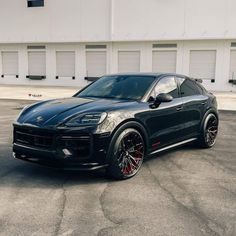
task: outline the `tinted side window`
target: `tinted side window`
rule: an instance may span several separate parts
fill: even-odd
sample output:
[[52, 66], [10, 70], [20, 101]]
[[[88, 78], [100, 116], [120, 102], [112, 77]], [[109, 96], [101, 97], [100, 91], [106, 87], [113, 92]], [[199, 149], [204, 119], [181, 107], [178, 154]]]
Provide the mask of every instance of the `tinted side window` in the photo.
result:
[[206, 90], [201, 84], [197, 83], [196, 84], [199, 89], [201, 93], [201, 94], [205, 94], [207, 91]]
[[182, 97], [198, 95], [202, 93], [200, 89], [195, 83], [195, 82], [192, 81], [188, 79], [182, 78], [178, 78], [179, 83], [180, 87], [180, 89]]
[[173, 77], [164, 77], [166, 78], [162, 78], [157, 84], [154, 90], [155, 94], [155, 96], [160, 95], [158, 94], [165, 93], [170, 94], [173, 98], [177, 98], [179, 97], [178, 93], [178, 89], [175, 78]]

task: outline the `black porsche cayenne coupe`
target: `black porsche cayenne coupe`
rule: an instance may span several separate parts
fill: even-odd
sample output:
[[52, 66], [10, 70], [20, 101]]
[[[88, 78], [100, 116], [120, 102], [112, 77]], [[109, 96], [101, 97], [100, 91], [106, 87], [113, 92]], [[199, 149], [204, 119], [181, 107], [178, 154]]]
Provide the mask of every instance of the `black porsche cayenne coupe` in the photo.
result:
[[143, 74], [121, 74], [104, 76], [88, 86], [70, 98], [42, 101], [24, 108], [14, 124], [14, 140], [13, 149], [14, 157], [23, 160], [40, 164], [67, 169], [92, 170], [106, 168], [109, 174], [116, 179], [124, 179], [134, 176], [139, 170], [145, 157], [184, 144], [195, 141], [201, 146], [207, 148], [212, 147], [215, 143], [218, 130], [218, 119], [217, 104], [215, 96], [207, 91], [196, 81], [185, 76], [174, 74]]

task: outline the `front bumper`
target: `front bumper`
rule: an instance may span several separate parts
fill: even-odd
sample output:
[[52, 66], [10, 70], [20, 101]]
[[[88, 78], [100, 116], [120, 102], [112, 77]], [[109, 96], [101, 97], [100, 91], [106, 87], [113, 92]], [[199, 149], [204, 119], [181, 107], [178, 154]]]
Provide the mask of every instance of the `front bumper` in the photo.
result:
[[83, 129], [67, 129], [63, 130], [53, 129], [43, 129], [34, 127], [20, 126], [14, 125], [14, 131], [13, 154], [15, 158], [34, 163], [51, 167], [54, 167], [62, 169], [90, 170], [94, 170], [106, 167], [107, 163], [106, 156], [110, 141], [110, 134], [96, 134], [91, 127], [86, 127]]

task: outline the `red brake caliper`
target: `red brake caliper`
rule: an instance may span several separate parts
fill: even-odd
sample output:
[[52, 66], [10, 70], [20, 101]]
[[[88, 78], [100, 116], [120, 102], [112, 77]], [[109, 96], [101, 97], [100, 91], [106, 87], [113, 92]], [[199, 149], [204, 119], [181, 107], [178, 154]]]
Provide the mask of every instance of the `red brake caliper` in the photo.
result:
[[136, 163], [137, 165], [140, 161], [141, 157], [141, 148], [143, 147], [139, 147], [137, 151], [136, 152], [136, 158], [135, 156], [136, 160]]

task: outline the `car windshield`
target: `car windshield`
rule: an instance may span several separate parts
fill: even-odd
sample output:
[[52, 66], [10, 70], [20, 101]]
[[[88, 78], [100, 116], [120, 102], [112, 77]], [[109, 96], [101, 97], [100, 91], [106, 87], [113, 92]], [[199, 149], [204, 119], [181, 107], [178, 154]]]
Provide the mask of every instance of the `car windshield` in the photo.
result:
[[154, 76], [127, 76], [129, 75], [123, 76], [105, 76], [101, 78], [80, 92], [75, 96], [80, 97], [95, 97], [102, 98], [119, 99], [140, 100], [145, 94], [153, 82], [154, 82], [155, 78]]

